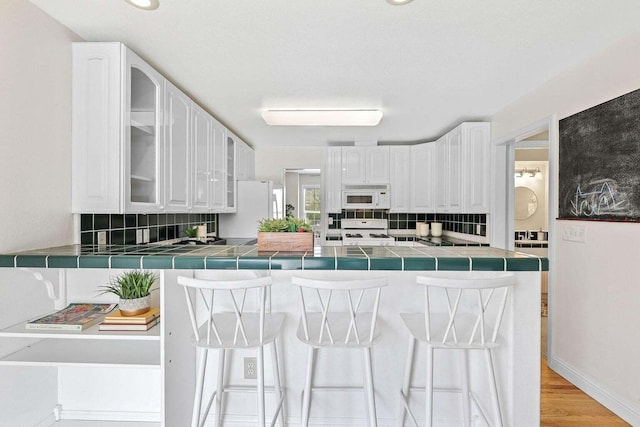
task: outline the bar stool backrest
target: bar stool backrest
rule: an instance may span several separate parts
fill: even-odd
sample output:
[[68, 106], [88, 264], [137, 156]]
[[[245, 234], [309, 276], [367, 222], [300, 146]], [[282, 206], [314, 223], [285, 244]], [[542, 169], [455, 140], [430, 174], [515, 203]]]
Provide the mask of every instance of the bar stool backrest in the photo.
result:
[[379, 278], [348, 280], [321, 280], [295, 276], [291, 279], [293, 284], [299, 287], [301, 308], [301, 323], [302, 329], [298, 334], [300, 339], [314, 345], [347, 347], [354, 346], [371, 346], [376, 336], [376, 324], [380, 299], [381, 288], [387, 285], [387, 278]]
[[422, 276], [418, 276], [417, 283], [425, 286], [424, 293], [426, 341], [432, 344], [447, 347], [474, 348], [484, 348], [493, 346], [497, 343], [499, 330], [501, 325], [509, 294], [515, 280], [514, 275], [504, 275], [496, 277], [473, 279], [466, 279]]
[[[183, 286], [192, 328], [195, 338], [196, 345], [223, 347], [253, 347], [264, 344], [266, 293], [272, 282], [271, 276], [224, 280], [199, 279], [181, 276], [177, 280], [178, 284]], [[205, 312], [204, 319], [198, 317], [197, 301], [202, 303]], [[248, 310], [249, 306], [255, 307], [252, 312]]]

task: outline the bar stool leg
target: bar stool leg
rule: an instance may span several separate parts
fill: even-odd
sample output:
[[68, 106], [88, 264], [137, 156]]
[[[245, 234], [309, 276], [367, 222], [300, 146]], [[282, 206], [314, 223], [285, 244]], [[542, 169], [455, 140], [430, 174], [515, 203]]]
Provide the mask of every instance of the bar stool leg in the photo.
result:
[[259, 427], [265, 427], [265, 406], [264, 383], [264, 346], [259, 346], [257, 350], [258, 351], [257, 360], [257, 387], [258, 391], [257, 395], [258, 411], [258, 423]]
[[305, 386], [303, 396], [303, 400], [301, 422], [301, 427], [307, 427], [308, 425], [310, 408], [311, 392], [314, 368], [315, 348], [309, 345], [307, 370], [305, 382]]
[[204, 380], [205, 374], [208, 351], [206, 348], [198, 348], [198, 356], [199, 362], [195, 388], [193, 409], [192, 416], [192, 420], [191, 427], [200, 427], [200, 415], [203, 391]]
[[433, 421], [433, 365], [434, 351], [433, 347], [427, 345], [426, 360], [426, 377], [425, 388], [426, 386], [425, 395], [426, 393], [425, 402], [425, 427], [432, 427]]
[[[275, 394], [276, 402], [279, 402], [282, 397], [283, 393], [281, 386], [279, 364], [277, 346], [277, 340], [274, 340], [271, 345], [274, 383]], [[277, 415], [278, 423], [280, 427], [284, 427], [285, 402], [283, 401], [279, 411]]]
[[374, 393], [372, 373], [371, 352], [369, 347], [365, 347], [363, 350], [365, 373], [365, 384], [366, 400], [368, 408], [369, 427], [376, 427], [377, 425], [376, 410], [375, 406]]
[[226, 349], [219, 349], [218, 354], [218, 369], [217, 382], [216, 405], [216, 427], [222, 427], [222, 402], [224, 390], [224, 379], [225, 367]]
[[[409, 398], [409, 393], [413, 368], [413, 362], [415, 347], [416, 340], [410, 334], [407, 355], [407, 360], [405, 365], [405, 369], [402, 390], [402, 392], [407, 402]], [[401, 402], [401, 412], [399, 416], [399, 420], [398, 427], [403, 427], [406, 413], [406, 409], [403, 402]]]
[[495, 427], [502, 427], [503, 423], [502, 422], [501, 410], [499, 400], [496, 380], [495, 376], [495, 372], [493, 363], [491, 349], [489, 348], [484, 349], [486, 362], [488, 378], [492, 393], [492, 401], [494, 410], [495, 418]]
[[470, 418], [470, 396], [468, 362], [468, 350], [464, 349], [460, 350], [460, 368], [462, 384], [462, 397], [463, 411], [464, 427], [471, 427]]

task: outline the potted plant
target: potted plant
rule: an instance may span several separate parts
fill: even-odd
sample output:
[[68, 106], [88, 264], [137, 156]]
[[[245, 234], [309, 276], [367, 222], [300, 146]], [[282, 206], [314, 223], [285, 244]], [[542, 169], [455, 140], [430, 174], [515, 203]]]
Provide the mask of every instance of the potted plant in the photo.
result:
[[303, 219], [289, 217], [284, 219], [263, 219], [259, 221], [258, 234], [258, 251], [308, 251], [313, 250], [313, 233], [311, 233], [311, 226]]
[[149, 311], [151, 303], [151, 292], [156, 290], [152, 287], [157, 279], [156, 273], [134, 270], [126, 272], [111, 279], [110, 283], [101, 287], [103, 291], [102, 294], [109, 293], [116, 294], [119, 298], [119, 308], [123, 316], [135, 316]]

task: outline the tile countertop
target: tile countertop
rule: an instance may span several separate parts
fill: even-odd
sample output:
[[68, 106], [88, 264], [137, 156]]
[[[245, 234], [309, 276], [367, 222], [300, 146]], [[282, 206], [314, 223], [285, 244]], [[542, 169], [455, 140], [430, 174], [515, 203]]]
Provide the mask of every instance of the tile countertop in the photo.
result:
[[0, 267], [11, 268], [77, 268], [162, 269], [212, 269], [353, 270], [428, 271], [440, 270], [457, 271], [548, 271], [549, 262], [546, 258], [489, 247], [431, 246], [409, 247], [361, 247], [357, 246], [317, 247], [308, 252], [258, 252], [256, 245], [225, 246], [219, 245], [200, 246], [182, 245], [70, 245], [0, 255]]

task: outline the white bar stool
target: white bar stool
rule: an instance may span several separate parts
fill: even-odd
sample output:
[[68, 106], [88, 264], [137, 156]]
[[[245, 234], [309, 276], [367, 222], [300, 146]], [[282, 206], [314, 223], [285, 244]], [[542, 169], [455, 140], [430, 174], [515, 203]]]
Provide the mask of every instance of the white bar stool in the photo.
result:
[[[284, 427], [283, 403], [284, 399], [284, 392], [281, 386], [276, 339], [280, 332], [285, 317], [285, 313], [269, 313], [266, 308], [266, 295], [272, 282], [270, 276], [246, 278], [206, 280], [181, 276], [177, 278], [178, 285], [183, 285], [193, 332], [192, 343], [197, 349], [199, 365], [195, 391], [191, 427], [203, 427], [214, 399], [216, 400], [216, 427], [222, 426], [222, 401], [224, 393], [236, 391], [245, 392], [257, 392], [258, 419], [256, 425], [265, 427], [264, 345], [271, 344], [274, 382], [273, 390], [276, 396], [277, 407], [270, 424], [273, 427], [279, 418], [279, 426]], [[230, 349], [257, 349], [257, 388], [224, 385], [225, 360]], [[204, 413], [201, 412], [207, 358], [209, 350], [218, 350], [218, 364], [217, 387], [209, 399]], [[257, 311], [245, 311], [245, 303], [257, 301]], [[196, 301], [201, 302], [204, 309], [198, 310]]]
[[[425, 426], [433, 426], [433, 393], [437, 391], [461, 393], [463, 406], [465, 427], [470, 427], [470, 402], [472, 397], [487, 425], [499, 426], [503, 425], [492, 354], [492, 349], [499, 345], [498, 334], [510, 291], [515, 281], [514, 275], [501, 275], [491, 278], [469, 279], [418, 276], [417, 283], [425, 286], [424, 313], [414, 313], [400, 314], [410, 333], [407, 360], [401, 394], [403, 407], [399, 419], [399, 427], [404, 426], [405, 413], [409, 414], [415, 426], [419, 426], [409, 406], [409, 391], [422, 390], [426, 391], [425, 416]], [[463, 386], [459, 389], [433, 389], [433, 370], [434, 351], [436, 350], [457, 350], [461, 355], [460, 366]], [[484, 353], [494, 415], [492, 423], [469, 386], [468, 355], [469, 350], [479, 350]], [[414, 351], [416, 340], [426, 343], [427, 350], [426, 361], [426, 388], [411, 388]]]
[[[379, 335], [375, 329], [380, 298], [381, 288], [387, 285], [386, 278], [379, 278], [335, 281], [336, 280], [320, 280], [293, 276], [291, 282], [299, 287], [302, 313], [297, 332], [298, 339], [309, 346], [308, 359], [302, 408], [301, 426], [308, 426], [311, 401], [311, 395], [314, 390], [335, 391], [341, 390], [354, 391], [364, 390], [368, 422], [369, 426], [377, 426], [370, 350]], [[327, 387], [313, 386], [315, 351], [320, 348], [350, 348], [362, 350], [364, 366], [364, 387], [345, 386]]]

